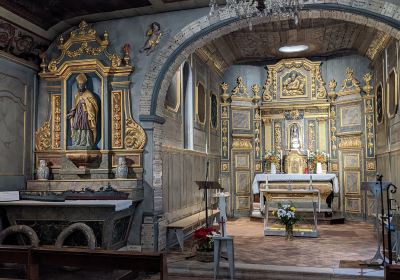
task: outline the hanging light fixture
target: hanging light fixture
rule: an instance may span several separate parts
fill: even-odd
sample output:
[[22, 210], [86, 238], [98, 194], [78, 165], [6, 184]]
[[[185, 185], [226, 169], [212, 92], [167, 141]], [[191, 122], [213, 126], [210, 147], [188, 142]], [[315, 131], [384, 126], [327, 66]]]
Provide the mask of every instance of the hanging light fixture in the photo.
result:
[[[233, 11], [240, 17], [249, 19], [253, 17], [266, 16], [279, 16], [293, 18], [297, 26], [299, 19], [299, 11], [303, 5], [304, 0], [226, 0], [226, 5], [221, 9], [225, 9], [229, 11]], [[209, 4], [210, 8], [209, 16], [213, 16], [219, 8], [216, 0], [210, 0]]]

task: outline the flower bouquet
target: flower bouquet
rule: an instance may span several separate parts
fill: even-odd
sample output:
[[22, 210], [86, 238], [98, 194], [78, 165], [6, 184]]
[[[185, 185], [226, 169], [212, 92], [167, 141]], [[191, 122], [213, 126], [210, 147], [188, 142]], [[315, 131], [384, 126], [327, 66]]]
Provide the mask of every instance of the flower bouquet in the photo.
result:
[[203, 227], [194, 231], [193, 238], [196, 244], [197, 255], [196, 253], [197, 260], [205, 262], [211, 262], [213, 259], [214, 242], [213, 237], [215, 235], [219, 235], [219, 232], [217, 231], [212, 227]]
[[278, 154], [274, 149], [273, 151], [269, 151], [265, 154], [264, 161], [269, 163], [271, 167], [271, 173], [275, 174], [276, 172], [276, 165], [279, 165], [280, 159], [280, 154]]
[[321, 152], [317, 150], [315, 153], [313, 152], [310, 153], [309, 161], [311, 165], [311, 169], [315, 170], [317, 168], [316, 173], [320, 174], [321, 172], [322, 174], [322, 164], [326, 164], [329, 160], [329, 154], [324, 152]]
[[289, 203], [290, 204], [284, 204], [278, 203], [278, 209], [273, 211], [272, 210], [272, 215], [277, 218], [279, 223], [285, 226], [286, 235], [286, 239], [292, 239], [293, 237], [293, 228], [296, 223], [300, 220], [300, 218], [296, 213], [296, 209], [293, 204]]

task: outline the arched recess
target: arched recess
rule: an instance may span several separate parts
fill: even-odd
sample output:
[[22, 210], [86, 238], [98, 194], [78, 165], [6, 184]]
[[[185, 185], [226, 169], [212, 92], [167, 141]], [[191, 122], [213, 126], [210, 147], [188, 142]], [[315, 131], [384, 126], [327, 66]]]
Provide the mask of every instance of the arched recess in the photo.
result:
[[[219, 13], [212, 17], [205, 16], [192, 22], [169, 40], [154, 59], [149, 69], [144, 78], [141, 90], [140, 107], [140, 120], [144, 122], [154, 122], [153, 157], [153, 187], [161, 187], [162, 184], [160, 179], [161, 173], [156, 171], [161, 168], [160, 156], [163, 131], [163, 116], [165, 96], [170, 82], [174, 74], [180, 66], [188, 57], [192, 53], [197, 49], [202, 47], [217, 38], [248, 26], [250, 21], [253, 26], [260, 24], [280, 21], [282, 18], [276, 16], [272, 17], [259, 17], [250, 19], [242, 19], [235, 13], [225, 13], [219, 10]], [[389, 34], [394, 38], [400, 40], [400, 24], [394, 13], [390, 15], [385, 14], [384, 12], [380, 13], [375, 9], [368, 6], [367, 9], [358, 9], [351, 6], [351, 3], [345, 4], [317, 3], [319, 4], [310, 3], [312, 4], [306, 4], [300, 14], [300, 19], [315, 18], [335, 19], [364, 25]], [[400, 9], [399, 5], [390, 4], [396, 9]]]

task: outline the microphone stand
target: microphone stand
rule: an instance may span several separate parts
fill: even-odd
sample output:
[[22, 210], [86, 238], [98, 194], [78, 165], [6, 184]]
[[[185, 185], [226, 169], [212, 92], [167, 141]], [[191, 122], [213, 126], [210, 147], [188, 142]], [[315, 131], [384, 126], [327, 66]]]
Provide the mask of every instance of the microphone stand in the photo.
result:
[[383, 175], [378, 173], [377, 174], [377, 181], [379, 181], [380, 187], [381, 208], [381, 230], [382, 238], [383, 256], [383, 261], [382, 265], [384, 265], [386, 264], [385, 247], [385, 240], [384, 235], [385, 231], [384, 214], [384, 206], [383, 201], [384, 203], [383, 196], [383, 188], [382, 181]]
[[208, 199], [207, 195], [208, 189], [208, 181], [209, 165], [209, 160], [207, 159], [206, 173], [206, 177], [205, 192], [204, 191], [205, 199], [205, 208], [206, 214], [205, 212], [206, 222], [206, 226], [208, 229]]
[[[389, 191], [390, 189], [390, 193], [394, 194], [397, 190], [397, 188], [395, 185], [391, 184], [388, 186], [387, 193], [387, 208], [388, 214], [387, 212], [388, 228], [388, 241], [389, 259], [389, 264], [392, 264], [392, 256], [391, 239], [391, 209], [391, 200], [389, 196]], [[390, 188], [393, 187], [393, 189]]]

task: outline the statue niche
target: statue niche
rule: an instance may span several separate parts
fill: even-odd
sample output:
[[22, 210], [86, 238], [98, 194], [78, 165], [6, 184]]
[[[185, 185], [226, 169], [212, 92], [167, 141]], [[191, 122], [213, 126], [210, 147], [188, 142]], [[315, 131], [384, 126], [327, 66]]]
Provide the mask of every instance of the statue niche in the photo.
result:
[[300, 147], [300, 143], [299, 128], [298, 124], [294, 123], [290, 126], [290, 148], [298, 150]]
[[304, 76], [300, 73], [296, 71], [290, 71], [284, 78], [283, 76], [282, 89], [282, 95], [285, 96], [302, 96], [306, 94], [306, 80]]
[[77, 87], [77, 91], [74, 97], [72, 107], [67, 116], [70, 120], [70, 124], [72, 144], [72, 149], [94, 149], [97, 134], [96, 130], [98, 113], [98, 107], [96, 99], [93, 93], [86, 88], [87, 78], [85, 74], [81, 73], [76, 76]]

